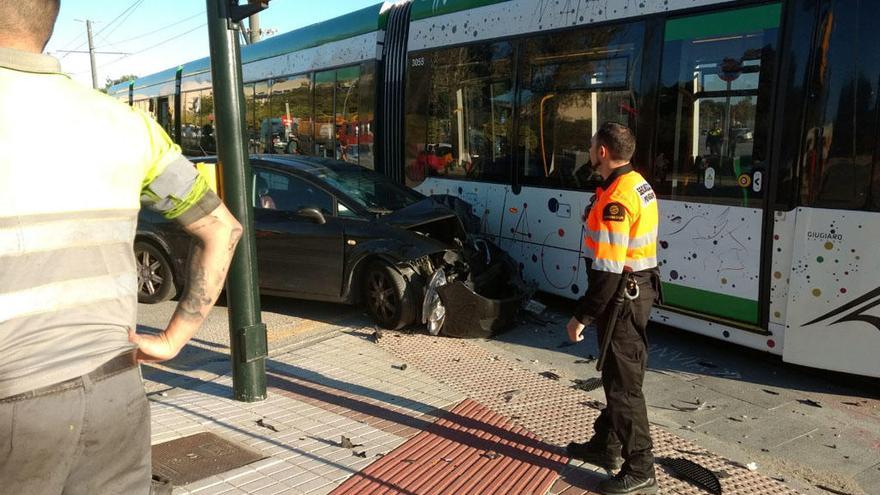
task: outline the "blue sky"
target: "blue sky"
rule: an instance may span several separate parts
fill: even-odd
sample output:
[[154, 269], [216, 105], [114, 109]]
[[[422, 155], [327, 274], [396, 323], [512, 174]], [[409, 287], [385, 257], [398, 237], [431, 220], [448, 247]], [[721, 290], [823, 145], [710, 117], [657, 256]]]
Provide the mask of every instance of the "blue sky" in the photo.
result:
[[[115, 78], [125, 74], [147, 75], [209, 54], [209, 48], [204, 0], [62, 0], [61, 9], [52, 38], [47, 46], [46, 51], [61, 60], [62, 68], [78, 82], [91, 87], [91, 77], [88, 53], [64, 53], [59, 50], [87, 50], [85, 23], [77, 20], [92, 19], [96, 51], [123, 52], [131, 55], [96, 55], [98, 82], [102, 88], [107, 77]], [[381, 0], [271, 0], [268, 8], [261, 13], [260, 23], [263, 30], [270, 29], [282, 33], [341, 15], [377, 3]]]

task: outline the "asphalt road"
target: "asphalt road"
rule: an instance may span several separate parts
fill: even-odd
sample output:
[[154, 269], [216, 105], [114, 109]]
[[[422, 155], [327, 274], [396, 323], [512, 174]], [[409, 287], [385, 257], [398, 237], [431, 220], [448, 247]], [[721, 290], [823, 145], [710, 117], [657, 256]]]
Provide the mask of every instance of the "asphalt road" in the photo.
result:
[[[777, 357], [658, 325], [651, 325], [649, 367], [644, 386], [651, 421], [742, 464], [756, 463], [760, 472], [781, 479], [805, 494], [880, 494], [880, 381], [816, 370], [785, 364]], [[552, 370], [562, 382], [599, 376], [589, 359], [596, 355], [595, 334], [590, 332], [582, 343], [573, 346], [567, 342], [564, 327], [570, 302], [551, 298], [543, 300], [550, 306], [537, 319], [530, 317], [494, 339], [478, 341], [493, 353], [505, 356], [538, 373]], [[362, 310], [349, 306], [263, 296], [262, 320], [267, 324], [270, 356], [294, 345], [301, 346], [351, 328], [374, 327]], [[161, 383], [147, 392], [158, 393], [177, 386], [193, 375], [205, 380], [229, 371], [229, 341], [226, 306], [222, 299], [206, 324], [180, 356], [169, 363], [144, 367], [144, 375]], [[157, 305], [139, 307], [139, 331], [150, 332], [163, 327], [177, 304], [171, 301]], [[602, 388], [584, 394], [603, 402]], [[425, 331], [417, 326], [409, 331]]]

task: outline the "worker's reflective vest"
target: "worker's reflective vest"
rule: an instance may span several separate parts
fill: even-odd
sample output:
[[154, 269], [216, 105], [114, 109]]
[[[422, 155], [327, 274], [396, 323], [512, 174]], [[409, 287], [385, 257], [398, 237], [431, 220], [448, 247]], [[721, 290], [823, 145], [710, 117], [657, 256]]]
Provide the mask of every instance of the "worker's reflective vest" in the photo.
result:
[[646, 270], [657, 267], [656, 248], [659, 216], [656, 197], [652, 188], [639, 173], [635, 172], [629, 164], [616, 169], [597, 190], [586, 220], [585, 242], [588, 251], [587, 256], [593, 258], [592, 269], [614, 273], [622, 273], [625, 266], [634, 271]]

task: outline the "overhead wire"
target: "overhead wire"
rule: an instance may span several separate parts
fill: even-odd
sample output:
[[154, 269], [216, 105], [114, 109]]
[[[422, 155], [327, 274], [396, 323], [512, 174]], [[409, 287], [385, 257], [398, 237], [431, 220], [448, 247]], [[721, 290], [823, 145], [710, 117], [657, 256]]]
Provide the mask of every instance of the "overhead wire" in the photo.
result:
[[124, 59], [144, 52], [165, 44], [207, 26], [207, 23], [203, 23], [198, 26], [154, 44], [140, 50], [122, 56], [99, 66], [98, 68], [113, 64]]
[[[134, 0], [134, 2], [130, 5], [106, 25], [99, 30], [95, 34], [94, 32], [93, 38], [98, 36], [105, 30], [115, 23], [118, 19], [124, 15], [132, 9], [140, 5], [145, 0]], [[84, 41], [72, 50], [67, 52], [59, 58], [63, 59], [65, 58], [71, 53], [77, 51], [88, 43], [88, 36], [85, 41]]]
[[178, 25], [196, 17], [204, 14], [205, 10], [180, 20], [171, 24], [166, 25], [160, 28], [143, 33], [132, 37], [117, 41], [107, 43], [107, 46], [115, 46], [152, 35]]
[[105, 43], [110, 35], [114, 32], [120, 27], [134, 14], [138, 7], [144, 3], [144, 0], [140, 0], [140, 2], [135, 5], [128, 12], [110, 31], [103, 35], [101, 41]]

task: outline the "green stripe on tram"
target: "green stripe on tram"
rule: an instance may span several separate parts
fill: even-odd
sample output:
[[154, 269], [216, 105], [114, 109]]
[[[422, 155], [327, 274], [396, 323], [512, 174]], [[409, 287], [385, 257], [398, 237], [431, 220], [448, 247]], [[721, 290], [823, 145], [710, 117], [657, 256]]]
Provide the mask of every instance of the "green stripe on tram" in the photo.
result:
[[732, 10], [724, 12], [705, 14], [670, 20], [666, 23], [665, 36], [665, 41], [687, 40], [738, 34], [776, 28], [779, 28], [781, 13], [781, 3], [776, 3], [767, 5]]
[[411, 18], [414, 21], [447, 14], [505, 2], [510, 0], [446, 0], [442, 2], [435, 0], [415, 0], [412, 5]]
[[758, 325], [758, 301], [703, 290], [665, 282], [662, 285], [664, 305], [672, 306], [704, 314]]

